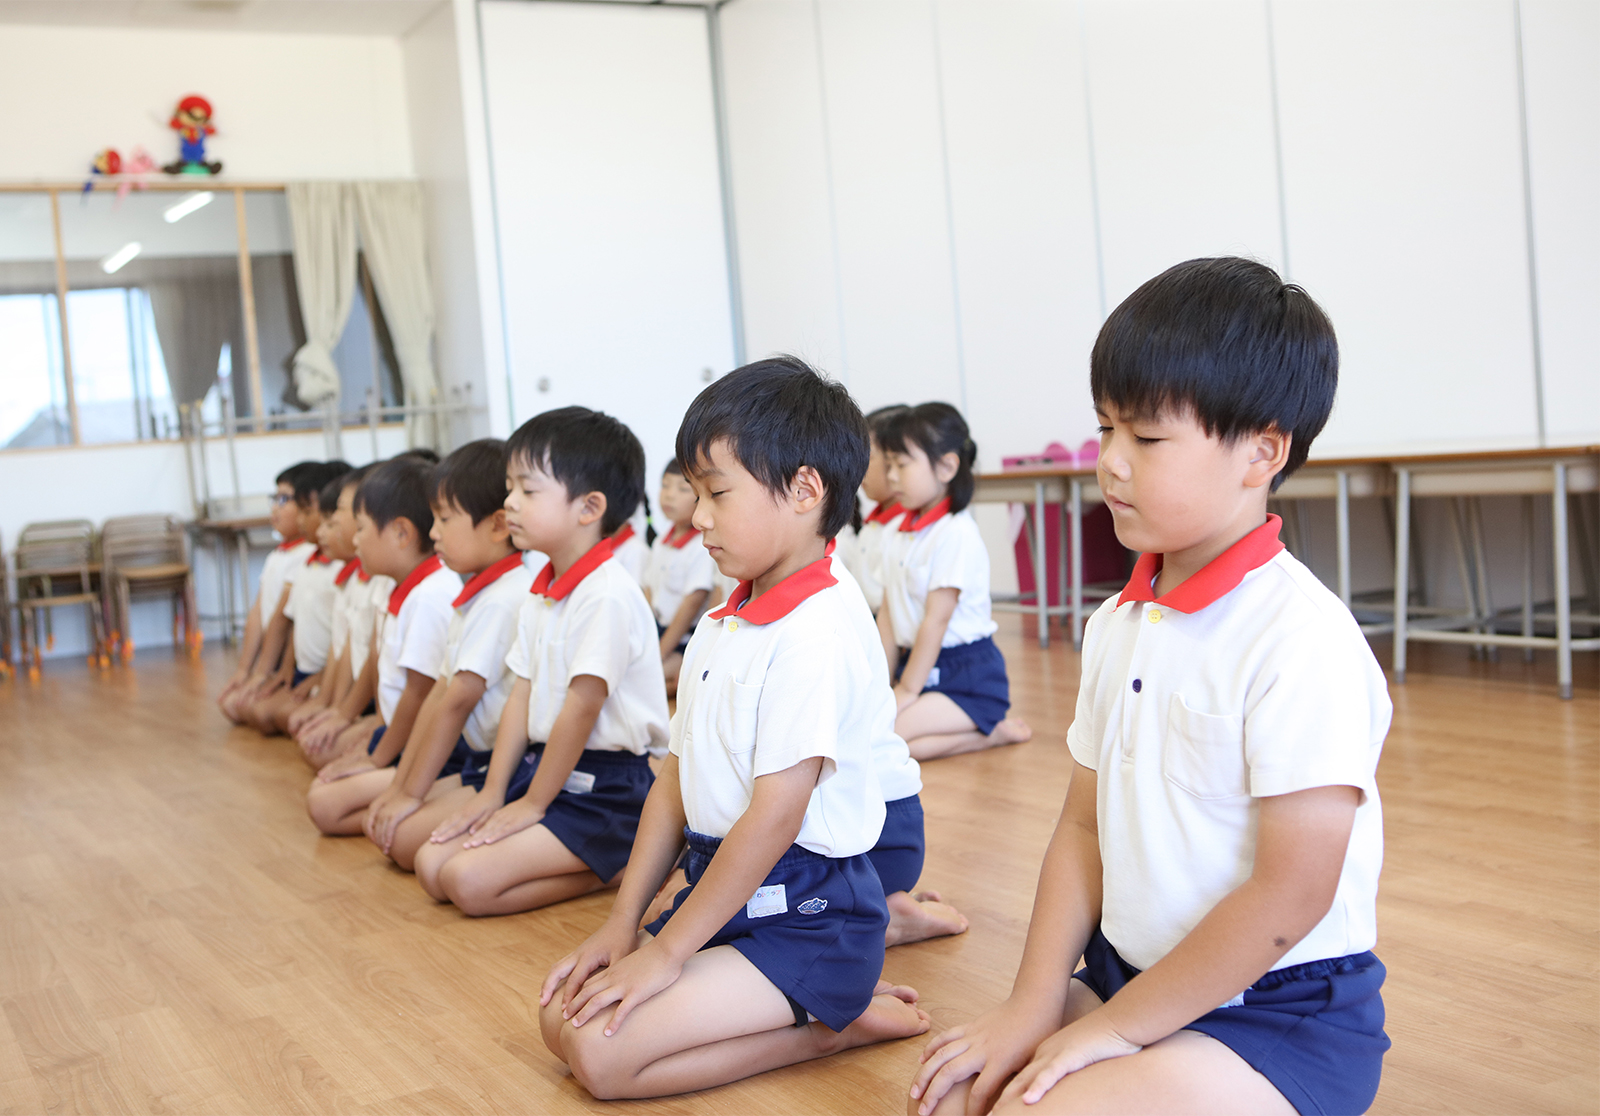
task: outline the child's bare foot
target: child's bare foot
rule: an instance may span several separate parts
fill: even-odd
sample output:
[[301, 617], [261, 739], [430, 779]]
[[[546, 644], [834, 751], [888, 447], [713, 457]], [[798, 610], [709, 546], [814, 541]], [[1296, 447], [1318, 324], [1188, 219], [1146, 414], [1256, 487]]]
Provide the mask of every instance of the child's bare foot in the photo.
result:
[[968, 920], [955, 908], [943, 902], [939, 892], [923, 891], [912, 894], [902, 891], [886, 897], [891, 919], [886, 934], [886, 947], [921, 941], [936, 937], [960, 934], [968, 930]]
[[999, 746], [1026, 742], [1032, 738], [1032, 729], [1027, 723], [1017, 718], [1006, 718], [997, 724], [987, 738], [987, 746]]
[[877, 984], [873, 998], [865, 1012], [837, 1035], [836, 1051], [924, 1034], [931, 1028], [931, 1017], [915, 1005], [919, 994], [911, 987], [893, 985], [881, 980]]

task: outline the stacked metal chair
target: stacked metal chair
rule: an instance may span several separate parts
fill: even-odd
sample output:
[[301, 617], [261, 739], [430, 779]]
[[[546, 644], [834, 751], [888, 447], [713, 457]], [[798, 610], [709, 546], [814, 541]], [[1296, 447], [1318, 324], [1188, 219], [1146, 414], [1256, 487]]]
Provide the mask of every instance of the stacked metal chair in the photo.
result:
[[100, 557], [93, 523], [82, 519], [33, 523], [23, 527], [14, 556], [22, 659], [31, 677], [38, 678], [44, 648], [53, 647], [53, 608], [71, 605], [84, 605], [89, 629], [89, 665], [110, 665], [103, 624]]
[[101, 528], [101, 548], [104, 565], [102, 583], [111, 636], [109, 645], [125, 662], [134, 656], [134, 644], [129, 626], [129, 606], [134, 596], [166, 596], [173, 605], [173, 642], [177, 645], [181, 621], [184, 644], [192, 655], [198, 654], [203, 639], [197, 609], [187, 535], [184, 525], [175, 515], [154, 514], [110, 518]]

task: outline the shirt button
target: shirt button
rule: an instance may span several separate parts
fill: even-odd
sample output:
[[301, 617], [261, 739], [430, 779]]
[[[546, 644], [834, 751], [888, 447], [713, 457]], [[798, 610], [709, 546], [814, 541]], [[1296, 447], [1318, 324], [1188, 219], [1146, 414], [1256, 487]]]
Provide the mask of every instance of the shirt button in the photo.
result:
[[730, 632], [737, 630], [738, 622], [730, 619], [728, 623], [727, 627]]
[[1148, 616], [1149, 622], [1153, 624], [1160, 622], [1163, 614], [1158, 609], [1153, 609], [1149, 611]]
[[1142, 691], [1142, 679], [1135, 678], [1132, 682], [1132, 688], [1133, 692], [1138, 693]]

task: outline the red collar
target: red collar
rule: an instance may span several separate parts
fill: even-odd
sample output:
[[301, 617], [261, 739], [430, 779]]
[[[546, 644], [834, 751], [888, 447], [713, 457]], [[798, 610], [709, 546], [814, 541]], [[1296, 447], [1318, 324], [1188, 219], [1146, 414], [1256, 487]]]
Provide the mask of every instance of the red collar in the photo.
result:
[[877, 505], [871, 513], [865, 517], [864, 523], [875, 523], [886, 524], [905, 512], [904, 507], [897, 501], [892, 499]]
[[316, 549], [308, 558], [306, 564], [308, 566], [315, 564], [326, 565], [331, 564], [332, 559], [321, 551], [320, 549]]
[[442, 563], [437, 554], [432, 554], [417, 565], [409, 575], [392, 590], [388, 602], [388, 612], [397, 617], [405, 600], [421, 581], [442, 567]]
[[621, 546], [628, 541], [635, 537], [635, 532], [631, 522], [623, 526], [613, 537], [613, 549]]
[[292, 549], [305, 541], [302, 536], [285, 540], [275, 548], [279, 551], [286, 551]]
[[898, 529], [902, 532], [914, 533], [930, 525], [950, 513], [950, 499], [946, 497], [918, 515], [908, 513]]
[[522, 551], [514, 551], [473, 576], [465, 585], [462, 591], [452, 602], [453, 607], [460, 608], [469, 602], [482, 590], [512, 570], [522, 566]]
[[830, 540], [824, 557], [791, 574], [741, 610], [740, 606], [750, 599], [752, 582], [740, 581], [723, 606], [709, 614], [712, 619], [720, 620], [732, 615], [754, 624], [763, 625], [783, 618], [811, 596], [838, 583], [830, 570], [835, 542]]
[[549, 561], [532, 583], [530, 593], [548, 597], [552, 601], [562, 601], [591, 573], [613, 556], [614, 540], [607, 538], [599, 541], [559, 578], [555, 578], [553, 563]]
[[1162, 568], [1163, 555], [1151, 553], [1141, 554], [1128, 583], [1118, 600], [1117, 606], [1130, 602], [1151, 602], [1189, 614], [1198, 612], [1216, 601], [1238, 586], [1249, 572], [1266, 564], [1285, 548], [1279, 537], [1282, 522], [1280, 516], [1269, 514], [1265, 523], [1249, 533], [1186, 580], [1160, 598], [1154, 596], [1154, 580]]
[[664, 544], [680, 550], [700, 534], [699, 530], [692, 527], [680, 538], [674, 538], [678, 528], [674, 525], [667, 533], [663, 540]]
[[[363, 573], [359, 559], [352, 559], [347, 561], [341, 570], [336, 576], [334, 584], [338, 587], [342, 587], [354, 574]], [[364, 575], [362, 581], [368, 580]]]

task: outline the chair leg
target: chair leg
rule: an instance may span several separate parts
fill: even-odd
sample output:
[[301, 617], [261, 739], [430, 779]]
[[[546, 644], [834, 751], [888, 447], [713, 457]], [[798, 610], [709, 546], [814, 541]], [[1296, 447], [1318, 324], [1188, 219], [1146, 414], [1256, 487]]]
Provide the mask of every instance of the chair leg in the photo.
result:
[[135, 647], [130, 628], [131, 615], [129, 586], [126, 578], [118, 578], [117, 585], [118, 602], [120, 618], [123, 629], [123, 636], [121, 644], [121, 657], [124, 662], [130, 662], [134, 656]]

